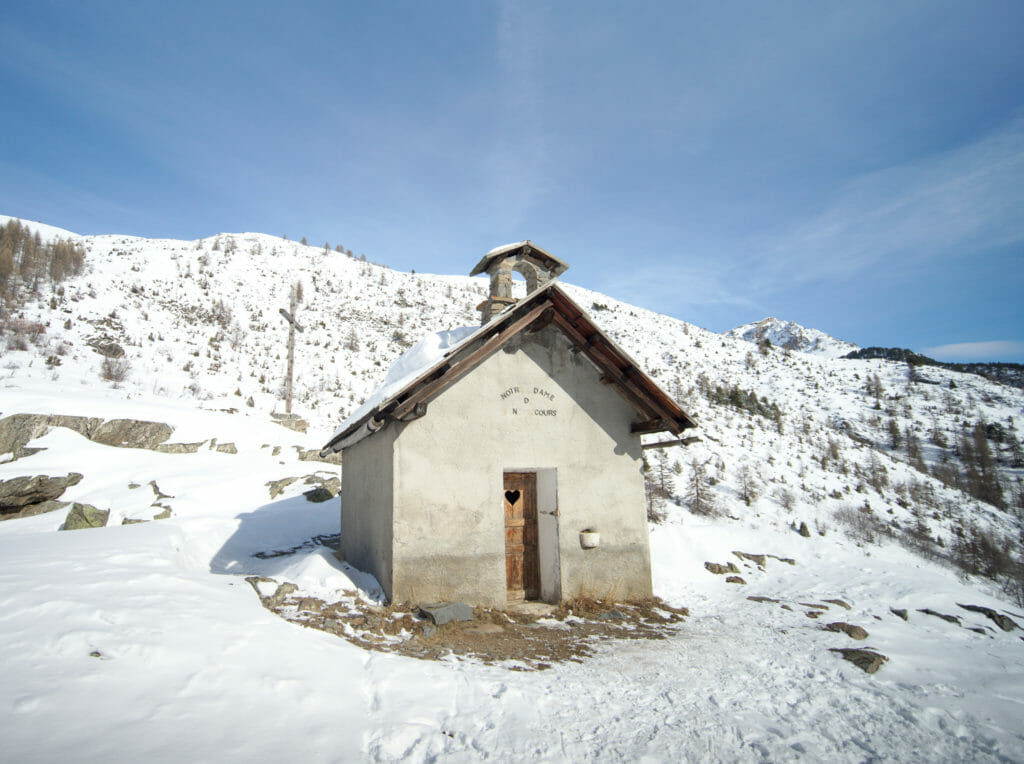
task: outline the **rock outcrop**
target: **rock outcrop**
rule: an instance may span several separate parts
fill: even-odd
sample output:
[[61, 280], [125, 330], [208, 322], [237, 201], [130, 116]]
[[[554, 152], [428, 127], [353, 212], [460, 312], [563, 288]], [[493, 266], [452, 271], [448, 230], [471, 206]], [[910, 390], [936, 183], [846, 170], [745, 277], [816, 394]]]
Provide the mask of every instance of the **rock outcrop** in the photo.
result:
[[[11, 453], [16, 460], [39, 450], [25, 448], [28, 442], [43, 435], [52, 427], [66, 427], [97, 443], [119, 447], [155, 449], [169, 438], [173, 431], [172, 427], [165, 423], [127, 419], [104, 420], [100, 418], [52, 414], [13, 414], [0, 420], [0, 453]], [[188, 447], [192, 444], [172, 444]]]
[[201, 441], [194, 443], [161, 443], [153, 447], [154, 451], [162, 453], [177, 454], [189, 454], [196, 453], [207, 441]]
[[0, 453], [11, 453], [15, 460], [25, 455], [25, 445], [31, 440], [44, 434], [48, 428], [47, 415], [17, 414], [0, 419]]
[[299, 479], [298, 477], [286, 477], [281, 479], [269, 481], [265, 484], [268, 487], [271, 501], [276, 498], [290, 485]]
[[305, 491], [304, 495], [309, 501], [316, 502], [323, 502], [334, 498], [340, 493], [341, 487], [341, 482], [339, 478], [332, 476], [326, 478], [318, 474], [308, 476], [304, 479], [305, 484], [317, 486], [315, 488]]
[[91, 438], [95, 442], [107, 445], [120, 447], [152, 449], [156, 446], [167, 441], [174, 429], [165, 423], [127, 419], [116, 419], [106, 421], [96, 429]]
[[307, 433], [308, 423], [298, 415], [294, 414], [276, 413], [270, 415], [275, 422], [287, 428], [300, 433]]
[[922, 609], [918, 609], [919, 612], [940, 618], [948, 622], [956, 624], [958, 626], [962, 625], [961, 623], [961, 619], [957, 616], [949, 614], [944, 614], [936, 611], [930, 608], [924, 608]]
[[53, 500], [48, 500], [42, 502], [25, 506], [20, 511], [0, 514], [0, 520], [9, 520], [29, 517], [65, 509], [70, 502]]
[[968, 605], [957, 603], [959, 607], [969, 611], [981, 613], [991, 620], [1002, 630], [1007, 632], [1012, 631], [1018, 628], [1018, 624], [1009, 617], [999, 613], [992, 609], [984, 606]]
[[68, 487], [75, 485], [83, 479], [83, 475], [79, 473], [70, 473], [62, 477], [54, 477], [43, 475], [17, 477], [7, 480], [0, 480], [0, 517], [11, 515], [25, 516], [57, 508], [52, 505], [38, 511], [25, 511], [35, 506], [43, 505], [59, 498]]
[[[315, 473], [305, 476], [303, 483], [314, 487], [303, 492], [307, 500], [313, 502], [322, 502], [335, 498], [341, 491], [341, 480], [337, 477]], [[271, 499], [275, 499], [290, 485], [298, 481], [299, 477], [286, 477], [278, 480], [269, 481], [264, 485], [268, 487]]]
[[718, 575], [741, 573], [734, 563], [730, 561], [724, 564], [707, 561], [704, 565], [707, 570], [713, 574]]

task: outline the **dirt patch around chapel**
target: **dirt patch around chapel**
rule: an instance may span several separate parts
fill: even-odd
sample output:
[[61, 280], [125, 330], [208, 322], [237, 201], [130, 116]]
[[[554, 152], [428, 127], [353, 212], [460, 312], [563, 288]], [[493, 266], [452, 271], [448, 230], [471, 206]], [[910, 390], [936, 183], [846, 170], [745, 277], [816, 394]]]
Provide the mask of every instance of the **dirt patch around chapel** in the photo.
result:
[[686, 608], [676, 608], [656, 598], [632, 604], [577, 600], [556, 606], [528, 603], [505, 610], [474, 607], [472, 621], [452, 621], [436, 626], [415, 607], [401, 605], [377, 606], [362, 601], [354, 592], [337, 602], [328, 603], [315, 597], [303, 596], [292, 583], [279, 583], [271, 578], [251, 577], [246, 580], [253, 586], [265, 607], [290, 622], [336, 635], [366, 649], [397, 653], [421, 659], [439, 660], [454, 656], [470, 658], [489, 664], [502, 664], [513, 670], [542, 670], [564, 661], [580, 662], [592, 655], [599, 644], [612, 640], [664, 639], [679, 628], [688, 612]]

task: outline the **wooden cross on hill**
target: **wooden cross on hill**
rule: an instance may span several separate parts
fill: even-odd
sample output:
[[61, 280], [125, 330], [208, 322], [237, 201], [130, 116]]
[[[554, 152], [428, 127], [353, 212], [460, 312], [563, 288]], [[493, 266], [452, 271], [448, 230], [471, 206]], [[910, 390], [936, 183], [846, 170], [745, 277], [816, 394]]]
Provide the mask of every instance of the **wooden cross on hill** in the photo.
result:
[[295, 282], [290, 291], [289, 300], [289, 309], [280, 308], [279, 312], [289, 324], [289, 329], [287, 351], [287, 363], [285, 397], [285, 410], [287, 414], [291, 414], [294, 358], [294, 343], [296, 331], [302, 332], [303, 328], [298, 323], [295, 317], [298, 306], [302, 299], [302, 287], [300, 282]]

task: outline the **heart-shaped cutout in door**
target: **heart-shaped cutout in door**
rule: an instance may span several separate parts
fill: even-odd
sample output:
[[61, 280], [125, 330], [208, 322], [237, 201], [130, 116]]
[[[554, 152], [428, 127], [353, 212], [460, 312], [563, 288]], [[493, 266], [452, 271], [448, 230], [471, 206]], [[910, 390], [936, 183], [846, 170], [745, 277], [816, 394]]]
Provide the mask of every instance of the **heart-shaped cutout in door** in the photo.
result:
[[516, 502], [520, 499], [521, 493], [519, 490], [509, 490], [505, 492], [505, 497], [508, 503], [514, 506]]

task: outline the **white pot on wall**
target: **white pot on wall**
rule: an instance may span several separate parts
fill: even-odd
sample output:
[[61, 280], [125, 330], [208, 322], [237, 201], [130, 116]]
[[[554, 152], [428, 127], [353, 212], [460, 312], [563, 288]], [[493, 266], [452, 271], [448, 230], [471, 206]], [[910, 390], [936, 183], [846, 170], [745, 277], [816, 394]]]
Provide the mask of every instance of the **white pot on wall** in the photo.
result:
[[598, 547], [600, 544], [600, 533], [595, 529], [591, 529], [587, 528], [580, 532], [580, 544], [583, 549], [590, 549]]

